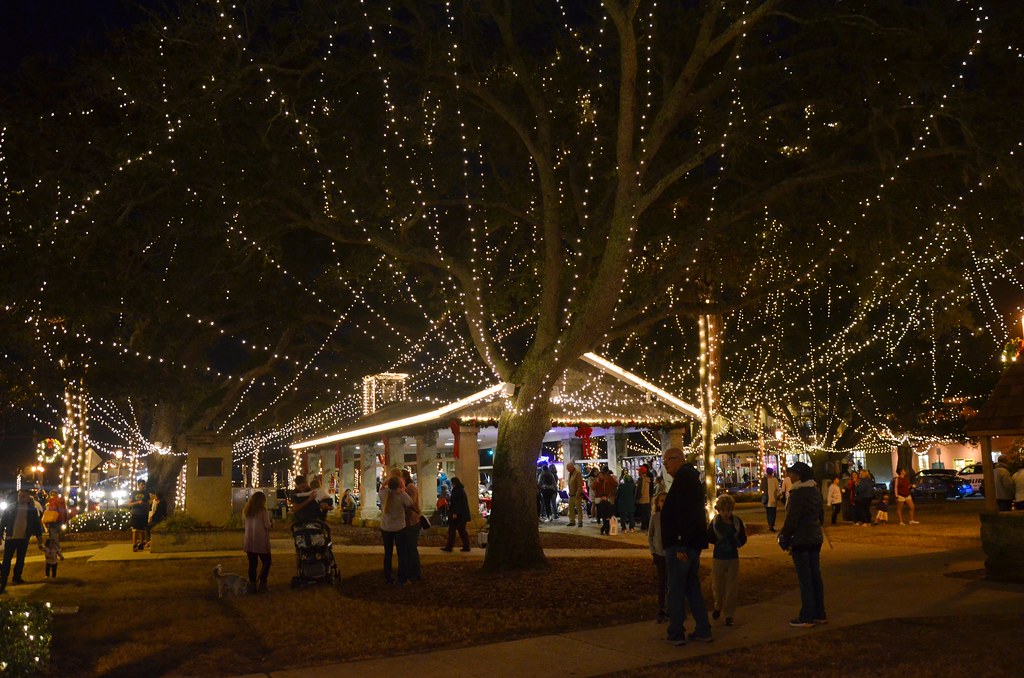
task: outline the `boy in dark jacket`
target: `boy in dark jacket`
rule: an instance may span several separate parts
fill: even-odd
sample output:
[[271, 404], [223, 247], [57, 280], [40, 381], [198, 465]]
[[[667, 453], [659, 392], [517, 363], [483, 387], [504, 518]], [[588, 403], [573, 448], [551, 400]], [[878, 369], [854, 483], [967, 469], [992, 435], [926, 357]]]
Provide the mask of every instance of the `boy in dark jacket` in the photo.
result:
[[707, 548], [707, 518], [703, 488], [697, 470], [690, 464], [684, 463], [683, 452], [677, 448], [671, 448], [664, 453], [663, 462], [665, 471], [674, 478], [661, 513], [661, 529], [667, 569], [668, 588], [667, 592], [669, 618], [668, 641], [677, 645], [684, 645], [687, 639], [684, 628], [686, 603], [688, 602], [697, 627], [688, 639], [711, 643], [712, 635], [698, 574], [701, 551]]
[[790, 551], [797, 574], [801, 597], [801, 608], [799, 616], [790, 622], [791, 626], [805, 628], [827, 623], [822, 579], [820, 569], [820, 552], [823, 541], [823, 528], [824, 516], [822, 495], [814, 479], [811, 467], [802, 462], [797, 462], [786, 471], [793, 482], [785, 522], [779, 534], [779, 544]]

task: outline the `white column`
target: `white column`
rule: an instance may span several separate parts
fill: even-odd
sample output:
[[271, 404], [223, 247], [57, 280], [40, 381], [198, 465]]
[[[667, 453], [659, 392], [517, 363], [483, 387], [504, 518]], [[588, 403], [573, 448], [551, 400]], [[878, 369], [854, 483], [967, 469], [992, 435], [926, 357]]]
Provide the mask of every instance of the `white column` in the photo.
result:
[[[579, 462], [583, 459], [582, 448], [582, 439], [574, 437], [561, 441], [563, 452], [563, 462]], [[592, 444], [596, 444], [596, 441], [592, 441]]]
[[371, 444], [363, 444], [358, 446], [361, 458], [360, 504], [358, 518], [362, 520], [370, 519], [374, 520], [379, 519], [380, 513], [377, 503], [376, 477], [379, 466], [377, 462], [377, 447]]
[[416, 437], [417, 479], [417, 485], [421, 501], [421, 509], [424, 515], [430, 516], [434, 514], [436, 509], [438, 468], [437, 467], [437, 435], [435, 431]]
[[354, 471], [356, 450], [351, 446], [346, 446], [342, 448], [342, 465], [340, 481], [341, 486], [339, 494], [343, 494], [345, 489], [354, 489]]
[[605, 437], [607, 445], [608, 468], [617, 476], [620, 470], [618, 460], [626, 457], [626, 437], [624, 429], [620, 427], [615, 427], [613, 432]]

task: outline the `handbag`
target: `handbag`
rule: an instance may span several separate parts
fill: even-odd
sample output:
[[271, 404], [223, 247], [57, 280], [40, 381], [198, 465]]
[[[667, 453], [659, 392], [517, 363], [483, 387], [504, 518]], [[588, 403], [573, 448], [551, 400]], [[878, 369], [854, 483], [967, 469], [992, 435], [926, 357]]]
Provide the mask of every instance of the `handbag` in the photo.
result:
[[47, 508], [43, 513], [41, 521], [44, 525], [46, 525], [59, 522], [59, 514], [57, 510], [52, 508]]
[[421, 514], [419, 518], [419, 524], [422, 530], [427, 530], [431, 528], [431, 524], [428, 518]]

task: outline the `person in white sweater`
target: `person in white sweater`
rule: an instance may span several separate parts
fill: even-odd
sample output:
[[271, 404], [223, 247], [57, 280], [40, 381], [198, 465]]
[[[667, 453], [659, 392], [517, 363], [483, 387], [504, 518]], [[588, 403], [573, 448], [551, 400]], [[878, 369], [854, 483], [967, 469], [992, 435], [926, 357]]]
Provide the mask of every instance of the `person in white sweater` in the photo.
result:
[[828, 489], [827, 501], [828, 505], [832, 508], [831, 525], [836, 525], [838, 516], [841, 512], [842, 504], [842, 493], [840, 485], [840, 477], [835, 475]]

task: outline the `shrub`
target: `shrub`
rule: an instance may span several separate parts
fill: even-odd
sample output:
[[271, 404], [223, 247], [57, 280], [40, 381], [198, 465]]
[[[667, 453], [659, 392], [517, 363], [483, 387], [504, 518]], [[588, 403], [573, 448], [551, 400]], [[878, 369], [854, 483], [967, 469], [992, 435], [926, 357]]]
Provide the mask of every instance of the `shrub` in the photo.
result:
[[177, 511], [152, 528], [154, 532], [160, 532], [173, 533], [189, 531], [206, 530], [212, 529], [212, 525], [208, 523], [203, 523], [191, 516], [186, 511]]
[[49, 604], [0, 601], [0, 643], [0, 674], [7, 676], [26, 676], [44, 672], [49, 662], [52, 633], [52, 617]]
[[241, 513], [232, 513], [223, 526], [226, 529], [244, 529], [244, 521]]
[[112, 531], [122, 531], [130, 529], [130, 523], [131, 517], [129, 509], [113, 509], [101, 511], [92, 511], [80, 514], [71, 519], [66, 526], [69, 533]]

